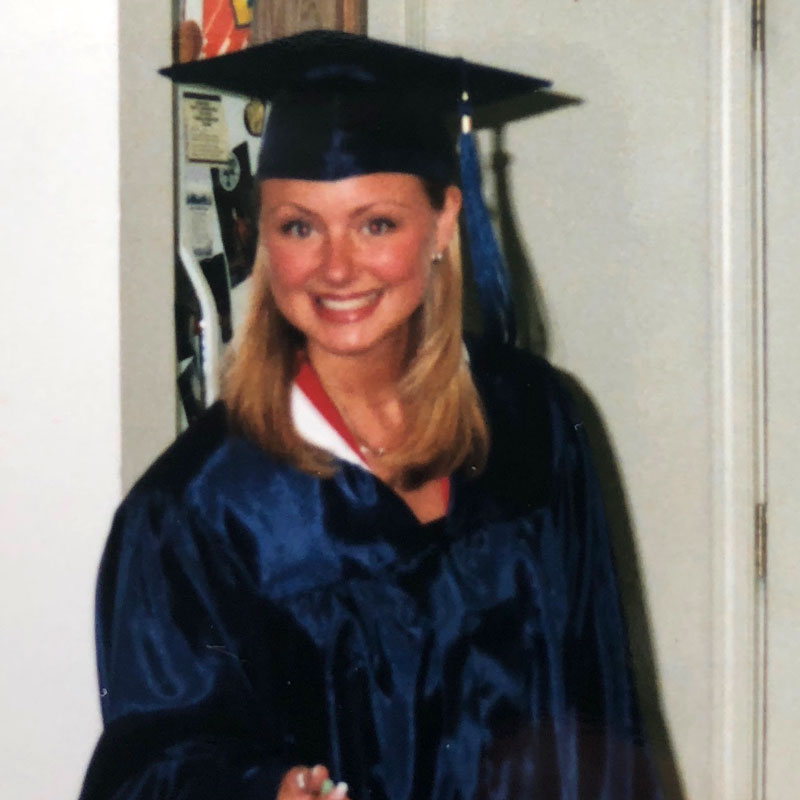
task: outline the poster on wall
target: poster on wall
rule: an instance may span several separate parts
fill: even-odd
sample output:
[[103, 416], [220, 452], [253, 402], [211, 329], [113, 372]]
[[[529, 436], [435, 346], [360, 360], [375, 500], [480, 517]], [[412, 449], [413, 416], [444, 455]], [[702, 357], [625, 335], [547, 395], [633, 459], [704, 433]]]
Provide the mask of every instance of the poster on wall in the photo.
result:
[[257, 243], [257, 223], [255, 205], [255, 188], [251, 169], [248, 145], [243, 141], [230, 154], [225, 166], [211, 168], [211, 177], [221, 236], [230, 276], [230, 286], [235, 287], [251, 274]]
[[202, 28], [203, 38], [202, 57], [207, 58], [241, 50], [249, 44], [250, 39], [254, 0], [203, 0]]

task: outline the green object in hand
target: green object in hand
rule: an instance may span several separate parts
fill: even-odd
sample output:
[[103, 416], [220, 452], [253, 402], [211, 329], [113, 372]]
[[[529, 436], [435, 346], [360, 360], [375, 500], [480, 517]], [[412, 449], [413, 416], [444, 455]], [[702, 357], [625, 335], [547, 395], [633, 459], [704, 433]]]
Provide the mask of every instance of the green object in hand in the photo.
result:
[[326, 795], [331, 792], [334, 787], [334, 782], [329, 778], [324, 780], [320, 788], [320, 795]]

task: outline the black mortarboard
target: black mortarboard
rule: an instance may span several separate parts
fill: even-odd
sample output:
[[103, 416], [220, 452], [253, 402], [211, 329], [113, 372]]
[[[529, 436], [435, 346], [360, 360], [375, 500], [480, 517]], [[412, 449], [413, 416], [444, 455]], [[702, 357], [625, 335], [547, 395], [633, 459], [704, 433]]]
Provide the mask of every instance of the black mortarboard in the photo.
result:
[[210, 59], [180, 64], [161, 71], [178, 83], [200, 84], [272, 102], [257, 173], [258, 177], [291, 177], [328, 180], [380, 171], [406, 172], [434, 179], [453, 179], [454, 141], [443, 123], [455, 114], [463, 91], [468, 91], [473, 106], [478, 107], [526, 95], [549, 85], [548, 81], [343, 32], [322, 30], [306, 32]]
[[[210, 59], [175, 65], [160, 71], [175, 82], [203, 85], [272, 102], [263, 134], [256, 177], [260, 179], [275, 177], [317, 180], [332, 180], [378, 172], [401, 172], [444, 183], [457, 182], [454, 129], [448, 124], [457, 114], [522, 99], [550, 86], [548, 81], [466, 61], [342, 32], [321, 30], [307, 32]], [[506, 277], [479, 190], [479, 175], [471, 136], [462, 135], [459, 145], [467, 224], [476, 276], [482, 296], [490, 306], [486, 325], [499, 327], [501, 339], [514, 338]], [[555, 105], [545, 102], [538, 108], [523, 107], [522, 116]], [[483, 272], [479, 264], [488, 260], [493, 263]], [[500, 306], [506, 309], [493, 321]]]

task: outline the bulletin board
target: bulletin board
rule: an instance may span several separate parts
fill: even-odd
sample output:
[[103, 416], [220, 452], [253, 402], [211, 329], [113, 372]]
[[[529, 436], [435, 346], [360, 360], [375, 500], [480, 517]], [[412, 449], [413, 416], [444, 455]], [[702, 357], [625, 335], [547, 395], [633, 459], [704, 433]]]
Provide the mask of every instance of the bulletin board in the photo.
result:
[[[178, 90], [177, 116], [176, 177], [179, 252], [176, 256], [175, 307], [180, 430], [186, 426], [216, 398], [219, 388], [219, 376], [224, 354], [247, 310], [251, 273], [257, 245], [257, 211], [254, 173], [265, 112], [264, 104], [257, 98], [247, 98], [201, 87], [181, 86]], [[181, 0], [175, 37], [175, 59], [183, 62], [223, 55], [281, 37], [319, 28], [366, 34], [366, 0]]]

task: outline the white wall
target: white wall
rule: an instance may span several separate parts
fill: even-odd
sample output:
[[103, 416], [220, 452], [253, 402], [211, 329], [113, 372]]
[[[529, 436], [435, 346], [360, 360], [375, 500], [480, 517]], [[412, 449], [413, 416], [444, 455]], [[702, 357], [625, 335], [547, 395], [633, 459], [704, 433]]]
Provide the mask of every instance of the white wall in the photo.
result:
[[159, 67], [171, 63], [171, 3], [164, 0], [138, 0], [119, 3], [120, 135], [120, 323], [122, 446], [122, 484], [125, 491], [165, 446], [174, 438], [176, 427], [174, 308], [172, 102], [172, 84], [156, 72]]
[[118, 57], [116, 4], [95, 0], [73, 3], [46, 0], [35, 5], [15, 3], [5, 8], [0, 73], [4, 76], [0, 169], [2, 188], [0, 219], [0, 332], [0, 626], [0, 793], [16, 800], [75, 796], [100, 726], [93, 651], [93, 587], [97, 562], [114, 505], [120, 496], [119, 281]]
[[7, 19], [0, 59], [0, 74], [15, 78], [5, 87], [0, 167], [4, 190], [0, 215], [2, 296], [0, 367], [0, 603], [3, 654], [0, 687], [0, 784], [4, 798], [75, 797], [100, 729], [93, 642], [93, 598], [96, 569], [113, 511], [123, 492], [175, 433], [173, 283], [171, 88], [155, 69], [171, 61], [171, 7], [162, 0], [139, 0], [121, 7], [97, 0], [74, 4], [47, 0], [32, 11], [14, 10]]

